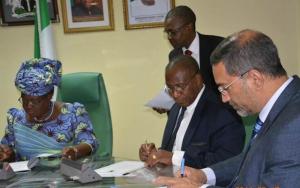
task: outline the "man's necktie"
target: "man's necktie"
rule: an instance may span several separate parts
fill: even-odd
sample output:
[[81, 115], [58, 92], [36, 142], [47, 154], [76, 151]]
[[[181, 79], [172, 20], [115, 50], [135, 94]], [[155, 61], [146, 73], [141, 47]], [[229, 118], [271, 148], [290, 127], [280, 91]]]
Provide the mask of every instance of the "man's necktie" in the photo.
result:
[[167, 146], [166, 150], [171, 151], [172, 151], [173, 147], [176, 137], [177, 133], [181, 123], [182, 119], [183, 119], [186, 108], [184, 106], [183, 108], [182, 106], [181, 111], [178, 117], [177, 116], [177, 120], [173, 131], [171, 137]]
[[229, 185], [228, 188], [232, 188], [237, 181], [238, 180], [240, 171], [243, 165], [249, 150], [250, 150], [251, 146], [251, 145], [253, 141], [254, 140], [261, 129], [263, 125], [263, 122], [259, 119], [261, 118], [257, 117], [255, 126], [254, 127], [252, 131], [252, 135], [249, 143], [247, 147], [242, 161], [237, 172], [238, 172], [237, 174], [233, 179]]
[[254, 127], [252, 133], [251, 140], [255, 138], [260, 130], [263, 124], [263, 122], [259, 119], [261, 118], [257, 117], [255, 126]]
[[184, 54], [190, 56], [192, 55], [192, 51], [191, 51], [187, 49], [187, 50], [184, 51]]

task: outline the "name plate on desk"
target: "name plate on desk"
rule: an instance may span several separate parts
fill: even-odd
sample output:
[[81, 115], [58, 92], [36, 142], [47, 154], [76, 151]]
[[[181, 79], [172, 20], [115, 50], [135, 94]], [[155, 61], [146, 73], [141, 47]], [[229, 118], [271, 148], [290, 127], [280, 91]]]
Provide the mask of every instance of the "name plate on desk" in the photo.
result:
[[10, 163], [4, 162], [6, 163], [1, 163], [0, 168], [1, 166], [0, 176], [0, 180], [6, 180], [11, 178], [16, 175], [12, 168], [9, 164]]
[[84, 163], [67, 159], [62, 159], [60, 166], [60, 170], [62, 174], [73, 180], [79, 181], [81, 183], [86, 183], [99, 181], [103, 178], [98, 174], [86, 163]]

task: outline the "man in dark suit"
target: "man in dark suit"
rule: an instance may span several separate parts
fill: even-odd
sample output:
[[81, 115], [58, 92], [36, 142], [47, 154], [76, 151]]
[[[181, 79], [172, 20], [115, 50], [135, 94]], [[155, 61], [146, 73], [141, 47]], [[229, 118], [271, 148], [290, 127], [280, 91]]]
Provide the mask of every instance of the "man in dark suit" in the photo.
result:
[[156, 180], [156, 183], [176, 187], [198, 187], [204, 183], [212, 185], [211, 187], [222, 185], [227, 185], [227, 187], [300, 187], [300, 118], [300, 80], [298, 76], [289, 77], [281, 64], [276, 47], [271, 39], [261, 32], [250, 30], [244, 30], [230, 36], [221, 43], [215, 50], [212, 55], [211, 60], [213, 67], [213, 73], [217, 84], [222, 95], [223, 102], [229, 102], [236, 110], [241, 115], [259, 114], [259, 118], [255, 127], [250, 143], [247, 148], [242, 154], [230, 159], [201, 170], [186, 168], [186, 178], [171, 178], [161, 177]]
[[165, 29], [164, 30], [167, 35], [168, 39], [170, 43], [174, 48], [169, 54], [169, 60], [179, 55], [184, 54], [191, 55], [197, 62], [200, 68], [201, 74], [203, 75], [204, 83], [207, 87], [215, 89], [217, 92], [217, 88], [213, 77], [212, 70], [209, 59], [212, 52], [215, 48], [224, 38], [222, 37], [210, 35], [203, 35], [196, 31], [196, 25], [195, 27], [196, 20], [196, 16], [190, 8], [186, 6], [178, 6], [171, 10], [170, 10], [166, 16], [164, 24]]
[[245, 131], [240, 118], [235, 112], [230, 110], [224, 106], [219, 97], [209, 88], [204, 85], [202, 76], [197, 63], [194, 58], [186, 55], [182, 55], [176, 57], [167, 65], [165, 75], [167, 90], [177, 103], [170, 110], [162, 141], [161, 148], [157, 150], [153, 143], [143, 144], [140, 148], [140, 158], [150, 166], [160, 163], [168, 165], [179, 165], [183, 157], [188, 166], [200, 168], [219, 162], [236, 155], [240, 153], [244, 147]]
[[[223, 39], [222, 37], [210, 35], [203, 35], [196, 31], [196, 16], [190, 8], [186, 6], [177, 6], [169, 11], [166, 16], [164, 23], [164, 30], [170, 43], [174, 48], [169, 54], [169, 62], [176, 56], [184, 54], [192, 56], [197, 62], [200, 68], [201, 73], [205, 84], [207, 88], [212, 88], [215, 93], [218, 93], [216, 84], [213, 77], [212, 70], [209, 59], [211, 53], [215, 48]], [[166, 110], [158, 108], [154, 108], [157, 112], [162, 113], [166, 111]]]

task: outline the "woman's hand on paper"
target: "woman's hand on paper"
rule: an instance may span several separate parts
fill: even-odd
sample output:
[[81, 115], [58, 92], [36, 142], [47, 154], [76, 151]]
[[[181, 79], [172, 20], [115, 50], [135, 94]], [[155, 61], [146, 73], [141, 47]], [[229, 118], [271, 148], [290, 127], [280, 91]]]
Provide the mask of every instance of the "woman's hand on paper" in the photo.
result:
[[70, 147], [67, 147], [63, 148], [62, 155], [63, 158], [74, 160], [78, 159], [78, 149], [74, 146]]

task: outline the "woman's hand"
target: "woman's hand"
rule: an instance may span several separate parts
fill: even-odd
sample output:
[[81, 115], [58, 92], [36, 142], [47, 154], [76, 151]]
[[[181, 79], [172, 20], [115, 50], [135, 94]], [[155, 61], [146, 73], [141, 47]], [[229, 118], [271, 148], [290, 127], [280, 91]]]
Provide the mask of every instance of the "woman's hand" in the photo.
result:
[[78, 158], [78, 148], [77, 150], [76, 146], [71, 146], [73, 147], [67, 147], [63, 148], [62, 155], [63, 158], [65, 158], [73, 160], [77, 160]]
[[15, 160], [15, 154], [13, 150], [9, 146], [0, 144], [0, 161], [3, 162], [5, 161], [10, 162]]
[[85, 143], [80, 143], [79, 145], [68, 147], [63, 148], [62, 153], [62, 157], [65, 158], [73, 160], [76, 160], [82, 157], [84, 157], [90, 155], [92, 152], [92, 148], [89, 144]]

